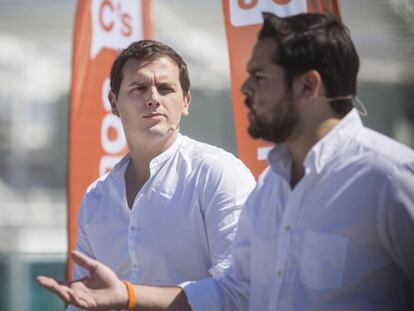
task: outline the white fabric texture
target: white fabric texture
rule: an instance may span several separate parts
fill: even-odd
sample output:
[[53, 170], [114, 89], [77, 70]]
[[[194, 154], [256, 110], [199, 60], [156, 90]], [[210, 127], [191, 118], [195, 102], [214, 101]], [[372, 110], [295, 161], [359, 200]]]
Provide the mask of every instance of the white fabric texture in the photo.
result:
[[221, 310], [333, 310], [413, 310], [414, 256], [414, 156], [413, 150], [363, 126], [357, 113], [354, 109], [329, 133], [309, 151], [304, 161], [305, 175], [292, 190], [289, 184], [292, 159], [286, 145], [279, 145], [270, 152], [268, 160], [270, 165], [262, 175], [255, 189], [248, 199], [242, 213], [233, 249], [233, 263], [222, 278], [181, 284], [194, 311]]
[[[126, 168], [130, 159], [129, 154], [118, 163], [110, 173], [94, 182], [88, 189], [83, 199], [79, 214], [79, 227], [77, 249], [83, 253], [109, 266], [121, 278], [136, 284], [157, 285], [176, 285], [186, 280], [197, 280], [212, 276], [217, 278], [229, 265], [230, 246], [234, 239], [236, 227], [242, 206], [255, 184], [252, 174], [242, 162], [231, 154], [219, 148], [199, 142], [179, 134], [177, 139], [171, 147], [151, 161], [150, 166], [151, 175], [149, 179], [138, 193], [130, 210], [127, 204], [124, 176]], [[74, 279], [85, 276], [85, 271], [75, 266]], [[76, 310], [73, 306], [68, 310]]]

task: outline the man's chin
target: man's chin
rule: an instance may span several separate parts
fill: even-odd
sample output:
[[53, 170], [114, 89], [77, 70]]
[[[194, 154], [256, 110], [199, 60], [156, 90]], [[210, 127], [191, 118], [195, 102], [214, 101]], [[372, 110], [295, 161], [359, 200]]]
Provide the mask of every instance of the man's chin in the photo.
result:
[[253, 126], [249, 126], [248, 130], [248, 134], [254, 139], [265, 139], [265, 136], [262, 130], [258, 128]]
[[147, 133], [148, 139], [153, 139], [155, 140], [162, 139], [169, 136], [175, 132], [178, 132], [178, 129], [173, 129], [167, 126], [155, 126], [149, 129], [148, 129]]
[[255, 139], [259, 139], [260, 137], [257, 133], [249, 128], [248, 129], [248, 133], [251, 138]]

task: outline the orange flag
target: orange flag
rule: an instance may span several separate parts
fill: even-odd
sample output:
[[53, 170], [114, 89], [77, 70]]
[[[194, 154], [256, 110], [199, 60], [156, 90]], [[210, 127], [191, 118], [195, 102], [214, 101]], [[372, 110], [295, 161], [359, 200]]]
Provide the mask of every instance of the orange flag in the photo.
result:
[[[107, 97], [109, 90], [109, 75], [112, 64], [120, 49], [127, 47], [133, 41], [151, 37], [150, 8], [150, 0], [78, 0], [76, 13], [72, 67], [72, 78], [69, 120], [68, 182], [68, 251], [75, 249], [77, 237], [77, 214], [82, 197], [88, 185], [98, 177], [103, 175], [113, 167], [127, 151], [126, 141], [119, 118], [113, 115]], [[72, 266], [69, 260], [67, 274], [69, 280], [72, 275]]]
[[260, 174], [267, 165], [266, 160], [267, 153], [271, 146], [270, 144], [260, 140], [255, 140], [250, 137], [247, 132], [248, 125], [247, 114], [247, 109], [243, 104], [244, 98], [240, 92], [241, 85], [247, 77], [246, 69], [246, 65], [256, 41], [258, 32], [261, 28], [262, 20], [261, 12], [265, 11], [274, 13], [280, 16], [285, 16], [308, 12], [317, 12], [321, 13], [326, 12], [340, 17], [341, 15], [338, 0], [222, 0], [228, 45], [230, 62], [231, 84], [234, 117], [238, 150], [239, 157], [251, 170], [256, 177]]

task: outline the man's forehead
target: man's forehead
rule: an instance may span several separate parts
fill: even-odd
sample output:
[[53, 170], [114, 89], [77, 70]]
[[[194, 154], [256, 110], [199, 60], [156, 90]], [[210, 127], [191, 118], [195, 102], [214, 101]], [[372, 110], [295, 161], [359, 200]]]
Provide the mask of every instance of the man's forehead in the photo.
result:
[[273, 57], [278, 51], [277, 45], [275, 41], [271, 38], [262, 38], [264, 39], [259, 39], [256, 44], [253, 51], [253, 55], [255, 55], [259, 57], [273, 58]]
[[273, 64], [277, 51], [277, 46], [273, 39], [268, 38], [264, 38], [266, 39], [261, 39], [257, 42], [255, 46], [251, 57], [248, 62], [247, 67], [248, 71], [263, 69], [265, 69], [269, 64]]
[[156, 63], [161, 64], [165, 66], [179, 67], [177, 65], [173, 60], [166, 56], [158, 56], [160, 57], [156, 57], [145, 59], [139, 59], [132, 57], [127, 60], [124, 65], [124, 68], [128, 66], [133, 67], [137, 67], [142, 68], [150, 66]]
[[137, 75], [145, 75], [145, 73], [155, 72], [157, 76], [168, 78], [166, 77], [176, 76], [178, 77], [179, 72], [178, 67], [175, 62], [168, 57], [162, 57], [158, 57], [153, 59], [144, 60], [140, 60], [133, 58], [128, 59], [123, 68], [123, 72], [128, 74]]

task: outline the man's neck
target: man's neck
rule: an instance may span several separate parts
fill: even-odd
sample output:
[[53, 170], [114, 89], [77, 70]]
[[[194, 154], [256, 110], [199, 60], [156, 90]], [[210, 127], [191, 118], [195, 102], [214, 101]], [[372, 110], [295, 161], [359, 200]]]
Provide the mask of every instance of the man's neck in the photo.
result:
[[137, 139], [132, 142], [129, 141], [128, 144], [131, 161], [129, 164], [125, 173], [125, 178], [128, 206], [131, 208], [136, 195], [144, 185], [150, 176], [150, 162], [165, 151], [174, 144], [178, 136], [178, 131], [160, 140], [152, 140], [146, 139], [139, 140]]
[[331, 131], [340, 121], [340, 119], [332, 117], [333, 118], [328, 118], [321, 122], [310, 124], [302, 129], [298, 135], [293, 139], [286, 142], [292, 156], [292, 160], [291, 177], [290, 184], [293, 189], [296, 185], [302, 178], [304, 175], [304, 168], [303, 163], [310, 149]]
[[155, 158], [161, 154], [174, 144], [178, 136], [178, 131], [172, 133], [161, 138], [143, 137], [133, 139], [128, 139], [128, 146], [130, 155], [138, 172], [143, 169], [149, 167], [149, 163]]

